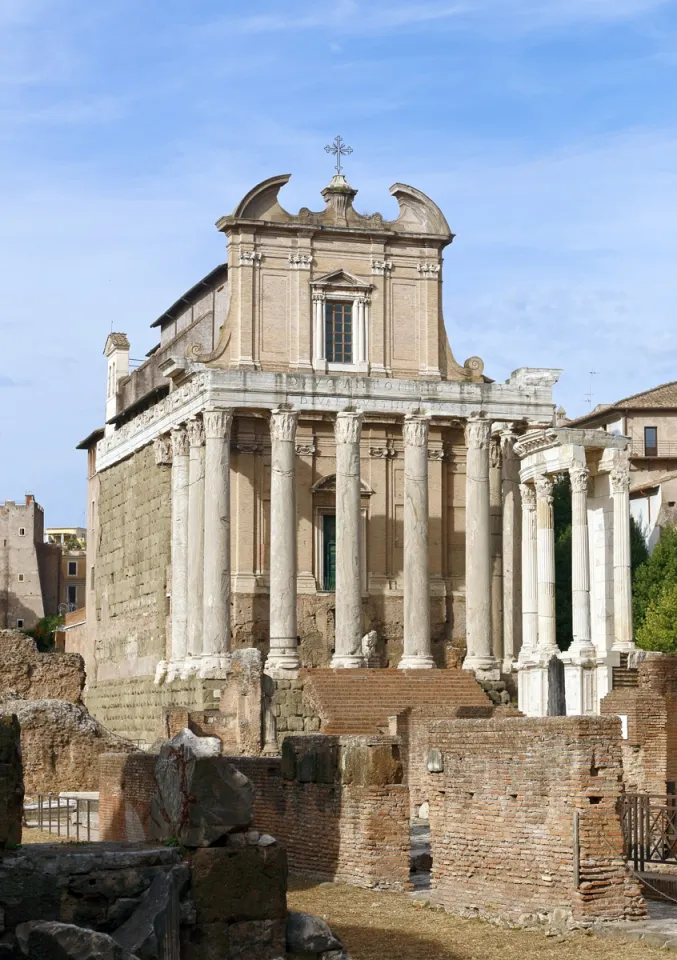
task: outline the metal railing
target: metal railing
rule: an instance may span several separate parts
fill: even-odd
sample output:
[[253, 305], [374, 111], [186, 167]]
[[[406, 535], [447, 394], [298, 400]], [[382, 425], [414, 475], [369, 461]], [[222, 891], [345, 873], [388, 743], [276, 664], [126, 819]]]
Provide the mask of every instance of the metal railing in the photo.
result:
[[98, 797], [68, 793], [63, 794], [39, 794], [24, 804], [24, 826], [28, 829], [32, 828], [76, 842], [85, 841], [99, 841], [99, 806]]
[[677, 795], [651, 795], [629, 794], [622, 799], [622, 823], [627, 859], [633, 861], [636, 870], [644, 871], [646, 863], [677, 863]]
[[677, 441], [661, 441], [652, 446], [646, 445], [642, 440], [633, 440], [631, 456], [639, 458], [677, 458]]

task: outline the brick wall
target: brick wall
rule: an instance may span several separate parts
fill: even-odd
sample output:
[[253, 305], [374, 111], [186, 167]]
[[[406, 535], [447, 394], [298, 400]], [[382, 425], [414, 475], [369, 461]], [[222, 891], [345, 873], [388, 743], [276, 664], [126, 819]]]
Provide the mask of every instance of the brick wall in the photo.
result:
[[[643, 915], [644, 909], [638, 886], [625, 867], [620, 823], [617, 808], [622, 788], [620, 721], [599, 717], [537, 718], [434, 721], [430, 723], [430, 745], [441, 752], [444, 770], [429, 775], [434, 890], [451, 910], [515, 919], [521, 915], [550, 914], [557, 907], [569, 912], [578, 921], [629, 919]], [[573, 811], [580, 811], [580, 888], [574, 889]]]
[[622, 746], [624, 781], [629, 792], [639, 792], [665, 794], [668, 782], [677, 782], [677, 656], [642, 651], [637, 657], [638, 687], [619, 687], [613, 690], [601, 701], [600, 712], [604, 715], [619, 715], [627, 717], [628, 735]]
[[73, 653], [39, 653], [34, 640], [15, 630], [0, 630], [0, 698], [12, 690], [26, 700], [58, 699], [79, 703], [85, 682], [84, 661], [80, 655]]
[[107, 841], [141, 842], [147, 840], [150, 818], [150, 804], [156, 788], [155, 773], [156, 755], [140, 752], [131, 754], [104, 753], [98, 759], [99, 820], [100, 840]]

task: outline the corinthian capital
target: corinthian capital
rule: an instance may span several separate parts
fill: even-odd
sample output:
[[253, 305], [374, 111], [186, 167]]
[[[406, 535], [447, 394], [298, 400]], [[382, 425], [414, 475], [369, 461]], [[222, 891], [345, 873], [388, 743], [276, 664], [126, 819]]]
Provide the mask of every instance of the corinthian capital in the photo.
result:
[[219, 410], [211, 410], [203, 412], [204, 433], [206, 439], [226, 439], [230, 437], [233, 417], [233, 409], [221, 409]]
[[589, 469], [581, 464], [576, 464], [570, 469], [569, 473], [572, 492], [581, 493], [586, 493], [588, 489], [589, 473]]
[[536, 504], [536, 491], [532, 483], [520, 483], [520, 490], [522, 506], [525, 508], [535, 508]]
[[468, 419], [466, 426], [466, 444], [469, 449], [487, 449], [490, 442], [491, 424], [487, 419]]
[[189, 456], [189, 450], [188, 435], [184, 426], [180, 426], [172, 429], [171, 434], [172, 452], [173, 458], [185, 456]]
[[275, 441], [289, 441], [291, 442], [295, 440], [298, 417], [298, 411], [281, 408], [272, 411], [270, 423], [271, 438]]
[[403, 437], [405, 445], [421, 447], [427, 446], [429, 430], [429, 418], [416, 414], [411, 414], [406, 416], [403, 426]]
[[610, 473], [611, 488], [613, 493], [623, 493], [629, 491], [630, 483], [629, 463], [620, 462], [615, 464]]
[[357, 412], [345, 411], [337, 414], [335, 425], [335, 438], [337, 443], [359, 443], [360, 439], [363, 414]]
[[553, 500], [553, 482], [551, 478], [547, 476], [537, 477], [535, 481], [536, 493], [537, 500], [552, 504]]
[[201, 447], [204, 443], [204, 427], [201, 419], [195, 417], [187, 421], [186, 426], [190, 447]]
[[157, 465], [165, 465], [171, 463], [172, 455], [172, 444], [169, 435], [164, 435], [155, 439], [153, 445], [155, 457], [155, 461]]

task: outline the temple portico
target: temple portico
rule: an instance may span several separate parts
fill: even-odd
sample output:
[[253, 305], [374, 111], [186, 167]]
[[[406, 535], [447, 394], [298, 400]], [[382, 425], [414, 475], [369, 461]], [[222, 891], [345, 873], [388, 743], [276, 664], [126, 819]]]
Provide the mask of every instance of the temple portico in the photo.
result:
[[[597, 714], [600, 701], [611, 689], [613, 667], [620, 665], [620, 655], [633, 649], [631, 595], [628, 439], [600, 431], [563, 428], [529, 432], [514, 444], [516, 453], [521, 457], [522, 535], [522, 595], [523, 645], [517, 662], [520, 709], [531, 717], [548, 714], [550, 662], [556, 656], [563, 664], [567, 714]], [[565, 473], [570, 477], [572, 521], [572, 644], [564, 653], [558, 650], [555, 634], [555, 550], [553, 512], [553, 479]]]

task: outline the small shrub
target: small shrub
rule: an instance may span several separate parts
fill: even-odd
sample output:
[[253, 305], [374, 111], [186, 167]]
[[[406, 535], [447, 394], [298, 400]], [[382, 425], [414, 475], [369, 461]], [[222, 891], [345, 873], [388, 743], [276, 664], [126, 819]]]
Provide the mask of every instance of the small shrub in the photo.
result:
[[643, 624], [637, 632], [637, 644], [641, 649], [670, 653], [677, 652], [677, 582], [665, 586], [658, 598], [650, 602]]

